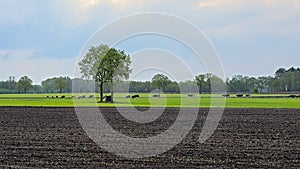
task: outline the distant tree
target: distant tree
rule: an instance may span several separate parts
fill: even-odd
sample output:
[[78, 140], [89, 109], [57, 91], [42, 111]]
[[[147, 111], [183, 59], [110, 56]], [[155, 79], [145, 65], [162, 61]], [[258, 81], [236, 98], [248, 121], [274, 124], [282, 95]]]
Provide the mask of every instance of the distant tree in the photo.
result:
[[178, 83], [176, 81], [172, 81], [174, 82], [170, 82], [167, 86], [166, 85], [165, 92], [174, 93], [180, 93], [180, 89]]
[[260, 76], [262, 77], [259, 77], [255, 80], [257, 80], [257, 90], [258, 88], [257, 92], [269, 91], [270, 89], [270, 87], [268, 83], [268, 78], [264, 76]]
[[249, 92], [249, 77], [247, 76], [240, 75], [237, 75], [233, 76], [231, 80], [230, 79], [228, 86], [229, 84], [229, 91], [232, 92]]
[[275, 74], [275, 78], [277, 78], [284, 74], [286, 72], [285, 68], [278, 68], [280, 69], [276, 70]]
[[156, 74], [152, 79], [152, 85], [155, 87], [159, 89], [159, 91], [164, 91], [167, 85], [169, 85], [171, 82], [168, 77], [162, 74]]
[[197, 84], [199, 88], [199, 92], [201, 95], [202, 91], [202, 88], [206, 81], [206, 76], [204, 74], [200, 74], [196, 76], [195, 79]]
[[206, 93], [207, 91], [210, 95], [211, 92], [211, 90], [212, 78], [215, 76], [211, 73], [208, 73], [206, 74], [205, 75], [205, 79], [206, 79], [205, 83]]
[[291, 72], [295, 72], [297, 70], [293, 67], [292, 67], [287, 70], [287, 71]]
[[41, 85], [42, 84], [43, 91], [46, 93], [53, 93], [55, 89], [54, 81], [53, 78], [49, 78], [47, 79], [43, 81], [42, 81]]
[[[209, 93], [213, 91], [214, 92], [223, 92], [227, 91], [226, 84], [226, 82], [225, 82], [220, 78], [217, 76], [213, 74], [211, 74], [209, 78], [210, 86], [208, 93], [209, 91]], [[212, 86], [214, 87], [211, 87]]]
[[66, 92], [71, 92], [72, 90], [72, 80], [68, 77], [52, 77], [54, 78], [49, 78], [43, 81], [42, 81], [41, 85], [42, 85], [43, 92], [48, 93], [60, 92], [58, 93]]
[[211, 73], [207, 73], [205, 74], [200, 74], [195, 77], [195, 82], [196, 82], [199, 89], [199, 91], [200, 95], [203, 91], [209, 93], [211, 93], [211, 89], [212, 89], [211, 85], [214, 84], [214, 90], [222, 91], [225, 90], [226, 86], [225, 82], [221, 79], [215, 75]]
[[60, 78], [55, 78], [54, 81], [56, 87], [59, 91], [59, 93], [63, 93], [62, 92], [67, 86], [67, 79], [63, 77], [58, 77]]
[[16, 87], [19, 92], [24, 91], [24, 93], [27, 93], [28, 90], [32, 88], [32, 80], [26, 76], [22, 76], [24, 77], [21, 77], [19, 81], [17, 83]]
[[71, 91], [77, 93], [83, 93], [81, 92], [87, 93], [94, 92], [98, 92], [94, 85], [94, 80], [87, 80], [79, 78], [75, 78], [74, 80], [73, 78], [71, 83], [73, 83], [72, 86], [72, 87]]
[[197, 83], [193, 80], [194, 81], [190, 80], [186, 80], [188, 81], [179, 82], [178, 85], [180, 89], [180, 93], [191, 93], [191, 92], [193, 93], [198, 90], [199, 93], [199, 87], [197, 87]]
[[15, 77], [13, 76], [9, 76], [9, 78], [7, 82], [7, 88], [9, 89], [9, 93], [13, 93], [12, 92], [16, 87]]
[[43, 91], [43, 90], [42, 86], [38, 85], [33, 85], [32, 87], [33, 93], [42, 93]]
[[149, 81], [141, 82], [143, 81], [131, 81], [129, 84], [129, 92], [151, 92], [152, 88], [151, 86], [151, 82]]

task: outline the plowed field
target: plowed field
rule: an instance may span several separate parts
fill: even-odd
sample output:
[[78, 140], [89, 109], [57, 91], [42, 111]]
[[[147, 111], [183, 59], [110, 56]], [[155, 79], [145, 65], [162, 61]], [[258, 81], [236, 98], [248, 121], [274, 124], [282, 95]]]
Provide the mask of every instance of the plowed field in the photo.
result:
[[[200, 109], [197, 121], [194, 126], [185, 139], [171, 150], [157, 156], [143, 159], [129, 159], [112, 154], [97, 146], [86, 134], [78, 122], [74, 108], [11, 107], [0, 107], [0, 167], [23, 168], [231, 168], [235, 167], [240, 168], [300, 168], [300, 109], [226, 109], [216, 131], [206, 142], [202, 144], [197, 141], [202, 127], [209, 109]], [[148, 124], [134, 124], [119, 115], [115, 108], [101, 108], [103, 115], [112, 126], [121, 133], [134, 137], [147, 137], [159, 134], [167, 129], [175, 120], [178, 114], [178, 108], [167, 108], [162, 116], [158, 119]], [[189, 111], [188, 107], [183, 111]]]

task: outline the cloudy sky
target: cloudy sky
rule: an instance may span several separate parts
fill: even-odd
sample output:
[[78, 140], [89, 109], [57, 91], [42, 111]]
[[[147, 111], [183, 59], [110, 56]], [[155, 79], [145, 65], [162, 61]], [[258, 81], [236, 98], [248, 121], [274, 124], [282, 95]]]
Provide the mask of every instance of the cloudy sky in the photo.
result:
[[[121, 17], [144, 12], [160, 12], [177, 16], [190, 22], [202, 30], [214, 45], [218, 53], [223, 66], [226, 77], [231, 77], [236, 74], [242, 74], [251, 76], [272, 75], [277, 68], [282, 67], [300, 66], [300, 0], [191, 0], [185, 1], [177, 0], [79, 0], [0, 0], [0, 80], [5, 80], [12, 75], [17, 79], [26, 74], [37, 84], [48, 77], [59, 76], [73, 76], [74, 68], [81, 50], [89, 38], [100, 28]], [[147, 47], [150, 48], [161, 43], [160, 48], [168, 50], [167, 42], [162, 44], [163, 39], [152, 38]], [[132, 42], [119, 46], [130, 54], [134, 54], [134, 38]], [[182, 55], [184, 49], [177, 48], [173, 53]], [[137, 46], [140, 40], [136, 39]], [[154, 40], [159, 41], [154, 44]]]

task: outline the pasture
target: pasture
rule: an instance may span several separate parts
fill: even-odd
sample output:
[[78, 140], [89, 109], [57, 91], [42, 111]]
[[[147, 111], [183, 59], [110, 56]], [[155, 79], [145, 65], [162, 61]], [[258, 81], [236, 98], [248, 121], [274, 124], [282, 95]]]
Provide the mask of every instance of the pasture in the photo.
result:
[[[81, 94], [83, 93], [73, 94], [69, 93], [61, 94], [53, 93], [55, 94], [0, 94], [0, 106], [29, 106], [52, 107], [64, 107], [83, 106], [115, 107], [116, 106], [129, 107], [127, 106], [143, 107], [147, 107], [151, 106], [156, 107], [199, 107], [204, 108], [213, 107], [215, 106], [210, 104], [213, 98], [215, 102], [221, 102], [225, 101], [225, 107], [228, 108], [300, 108], [300, 98], [259, 98], [266, 95], [266, 97], [273, 96], [286, 96], [288, 95], [277, 94], [261, 94], [253, 95], [249, 98], [244, 97], [242, 98], [238, 98], [233, 95], [225, 99], [219, 94], [197, 94], [190, 96], [187, 94], [163, 94], [158, 98], [154, 98], [152, 94], [145, 93], [139, 94], [140, 97], [135, 99], [129, 98], [125, 98], [127, 94], [123, 93], [116, 93], [114, 99], [115, 103], [97, 103], [99, 100], [99, 94], [93, 94], [89, 93]], [[87, 96], [83, 99], [79, 99], [80, 96]], [[93, 95], [93, 98], [87, 98], [92, 95]], [[66, 96], [62, 100], [61, 96]], [[72, 98], [73, 95], [76, 98]], [[50, 98], [53, 96], [55, 98]]]

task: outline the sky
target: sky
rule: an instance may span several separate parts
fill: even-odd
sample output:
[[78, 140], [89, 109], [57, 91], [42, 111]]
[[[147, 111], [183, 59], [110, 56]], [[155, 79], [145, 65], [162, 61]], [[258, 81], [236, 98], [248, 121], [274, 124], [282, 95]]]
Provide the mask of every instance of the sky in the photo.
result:
[[[59, 0], [0, 0], [0, 80], [7, 80], [9, 76], [15, 76], [17, 81], [21, 76], [27, 75], [37, 84], [50, 77], [59, 76], [67, 76], [74, 77], [74, 70], [79, 60], [81, 51], [87, 42], [96, 31], [108, 24], [122, 17], [140, 13], [149, 12], [163, 13], [182, 18], [195, 26], [204, 33], [216, 49], [226, 77], [230, 77], [239, 74], [258, 77], [259, 76], [273, 75], [276, 69], [283, 67], [300, 67], [300, 0], [191, 0], [187, 1], [177, 0]], [[134, 37], [116, 47], [123, 49], [134, 58], [138, 54], [146, 56], [150, 54], [138, 51], [142, 49], [157, 48], [163, 49], [157, 55], [165, 53], [166, 58], [175, 55], [179, 56], [179, 60], [188, 60], [191, 53], [184, 48], [169, 39], [148, 35], [138, 37]], [[198, 73], [205, 73], [205, 65], [196, 65], [187, 61], [187, 67], [199, 67]], [[148, 72], [143, 75], [136, 75], [137, 79], [147, 79]], [[135, 66], [144, 61], [140, 58], [133, 61]], [[184, 76], [178, 68], [178, 73]]]

